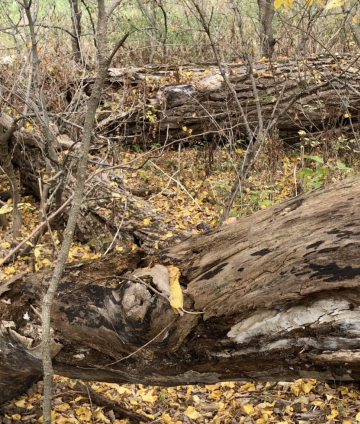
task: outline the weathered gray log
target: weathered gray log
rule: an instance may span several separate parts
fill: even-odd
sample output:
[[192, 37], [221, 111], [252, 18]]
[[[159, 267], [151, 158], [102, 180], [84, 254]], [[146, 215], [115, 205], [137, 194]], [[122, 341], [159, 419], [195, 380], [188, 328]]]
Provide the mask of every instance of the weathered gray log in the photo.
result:
[[[217, 67], [210, 66], [206, 68], [178, 69], [163, 71], [157, 71], [146, 69], [110, 69], [107, 84], [104, 94], [104, 105], [99, 111], [99, 124], [97, 131], [103, 134], [117, 135], [122, 142], [143, 144], [149, 147], [153, 143], [168, 143], [175, 140], [184, 139], [188, 140], [218, 138], [230, 133], [232, 137], [244, 138], [245, 132], [244, 120], [231, 93], [223, 80]], [[346, 125], [351, 129], [358, 126], [360, 105], [360, 74], [357, 59], [352, 56], [334, 56], [330, 57], [316, 56], [304, 60], [280, 59], [276, 61], [255, 63], [253, 69], [259, 98], [255, 98], [246, 65], [237, 64], [228, 66], [229, 79], [243, 108], [250, 127], [254, 130], [259, 125], [256, 104], [260, 102], [264, 122], [275, 119], [280, 136], [290, 143], [299, 140], [298, 131], [303, 130], [317, 133]], [[84, 79], [85, 88], [90, 92], [93, 78]]]
[[[71, 264], [66, 268], [53, 308], [54, 354], [62, 347], [53, 360], [56, 373], [76, 378], [113, 382], [137, 382], [160, 385], [176, 385], [245, 379], [280, 381], [298, 378], [316, 378], [325, 380], [360, 381], [360, 220], [359, 211], [360, 181], [356, 177], [267, 208], [237, 222], [191, 238], [171, 249], [162, 251], [158, 258], [146, 258], [140, 249], [121, 253], [117, 252], [98, 260]], [[41, 272], [14, 282], [1, 297], [12, 301], [0, 303], [1, 321], [14, 321], [16, 334], [3, 326], [0, 341], [0, 403], [17, 394], [42, 371], [39, 348], [32, 351], [28, 340], [22, 339], [17, 333], [39, 344], [39, 317], [30, 306], [38, 309], [51, 272]], [[169, 288], [168, 265], [177, 266], [182, 274], [180, 280], [184, 296], [184, 310], [201, 314], [182, 313], [177, 315], [168, 302]], [[23, 318], [27, 313], [29, 320]]]

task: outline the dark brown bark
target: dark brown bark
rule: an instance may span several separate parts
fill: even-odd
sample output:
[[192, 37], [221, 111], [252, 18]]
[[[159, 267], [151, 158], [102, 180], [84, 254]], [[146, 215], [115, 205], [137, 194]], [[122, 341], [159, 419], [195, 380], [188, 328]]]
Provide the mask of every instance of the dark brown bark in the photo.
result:
[[[206, 68], [183, 68], [181, 72], [177, 69], [165, 71], [139, 69], [110, 69], [103, 101], [110, 102], [118, 102], [120, 93], [122, 98], [121, 108], [114, 110], [103, 108], [99, 114], [98, 133], [116, 135], [122, 143], [143, 145], [149, 147], [154, 143], [167, 143], [180, 139], [193, 140], [218, 138], [242, 139], [246, 138], [245, 121], [234, 99], [223, 80], [216, 65]], [[229, 65], [229, 79], [244, 110], [250, 127], [254, 131], [258, 126], [257, 102], [261, 104], [262, 117], [265, 126], [272, 120], [276, 121], [274, 127], [278, 129], [280, 136], [290, 144], [299, 141], [298, 130], [318, 134], [338, 127], [359, 128], [360, 95], [359, 77], [357, 58], [350, 57], [311, 57], [301, 61], [293, 59], [281, 59], [270, 62], [259, 62], [254, 65], [254, 74], [258, 96], [255, 100], [252, 84], [245, 65]], [[89, 78], [84, 81], [90, 92], [93, 79]], [[180, 82], [175, 85], [174, 78]]]
[[[350, 179], [268, 208], [238, 222], [189, 239], [152, 259], [144, 260], [144, 253], [138, 250], [112, 254], [96, 261], [68, 264], [53, 305], [54, 353], [63, 345], [53, 360], [56, 373], [76, 378], [113, 382], [140, 382], [145, 384], [172, 385], [226, 381], [234, 379], [282, 381], [297, 378], [316, 378], [325, 380], [360, 381], [359, 329], [360, 319], [360, 263], [359, 248], [360, 220], [358, 212], [359, 179]], [[37, 332], [39, 318], [30, 305], [38, 310], [50, 273], [41, 272], [14, 282], [2, 296], [11, 299], [11, 304], [0, 302], [0, 315], [3, 322], [14, 321], [16, 333], [3, 326], [0, 340], [0, 403], [18, 394], [43, 371], [39, 351], [31, 349], [29, 342], [16, 334], [33, 339], [36, 346], [40, 342]], [[175, 314], [167, 300], [169, 285], [165, 266], [171, 264], [180, 269], [185, 310], [202, 314]], [[152, 269], [144, 268], [150, 261], [157, 264]], [[30, 317], [29, 321], [22, 319], [26, 311]]]

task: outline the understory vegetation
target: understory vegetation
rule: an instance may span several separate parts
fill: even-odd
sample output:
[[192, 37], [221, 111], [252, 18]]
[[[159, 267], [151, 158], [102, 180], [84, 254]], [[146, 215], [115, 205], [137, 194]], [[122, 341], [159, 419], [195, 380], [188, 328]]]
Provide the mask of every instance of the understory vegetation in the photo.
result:
[[[161, 250], [162, 242], [169, 243], [231, 223], [259, 210], [360, 173], [359, 112], [349, 99], [351, 94], [359, 97], [358, 85], [350, 77], [345, 85], [309, 67], [307, 59], [321, 56], [333, 61], [326, 71], [352, 72], [355, 81], [359, 73], [360, 9], [358, 0], [266, 0], [272, 9], [268, 16], [261, 1], [170, 0], [76, 1], [3, 1], [0, 9], [0, 283], [8, 282], [17, 276], [57, 267], [61, 251], [67, 263], [99, 258], [109, 252], [140, 249], [140, 244], [120, 236], [121, 224], [115, 235], [110, 233], [106, 219], [115, 216], [117, 202], [127, 202], [127, 195], [146, 201], [167, 228], [152, 245], [153, 253]], [[206, 386], [194, 385], [167, 388], [128, 384], [90, 383], [87, 397], [75, 387], [76, 381], [60, 376], [54, 376], [51, 419], [58, 424], [98, 423], [127, 424], [142, 421], [92, 400], [91, 390], [143, 416], [148, 422], [171, 424], [213, 423], [218, 424], [312, 423], [353, 424], [360, 422], [360, 389], [356, 384], [344, 386], [306, 379], [289, 382], [224, 382]], [[103, 209], [104, 231], [86, 240], [70, 236], [68, 252], [64, 250], [64, 222], [58, 228], [50, 218], [73, 194], [81, 177], [74, 177], [83, 154], [87, 165], [84, 183], [109, 178], [112, 193]], [[202, 116], [179, 109], [177, 118], [160, 134], [161, 123], [166, 119], [166, 90], [199, 88], [201, 80], [215, 77], [201, 89], [209, 88], [208, 98], [225, 93], [226, 105], [222, 121], [229, 124], [229, 131], [221, 129], [210, 107], [204, 107]], [[42, 418], [44, 383], [40, 380], [22, 397], [3, 405], [0, 423], [8, 424], [48, 422]], [[301, 104], [301, 113], [281, 110], [294, 125], [290, 136], [278, 130], [279, 104], [286, 87], [280, 86], [292, 72], [301, 76], [304, 92], [312, 94], [312, 102]], [[243, 66], [246, 72], [246, 97], [253, 99], [255, 113], [249, 117], [247, 100], [241, 103], [234, 79], [237, 71], [229, 65]], [[310, 84], [327, 85], [337, 93], [339, 83], [349, 95], [339, 99], [331, 93], [328, 110]], [[103, 84], [107, 84], [99, 99], [94, 100], [94, 116], [87, 121], [96, 78], [102, 65], [105, 70]], [[31, 184], [21, 176], [21, 165], [15, 162], [18, 148], [30, 164]], [[204, 133], [182, 122], [185, 115], [195, 125], [208, 118], [213, 127]], [[293, 65], [276, 75], [276, 65], [293, 57], [299, 67], [295, 71]], [[103, 4], [107, 7], [107, 29], [102, 32], [98, 28]], [[257, 92], [265, 87], [256, 81], [258, 77], [269, 78], [269, 92], [262, 98]], [[127, 134], [133, 115], [139, 117], [134, 125], [138, 131]], [[152, 221], [150, 216], [137, 223], [140, 228]], [[89, 189], [78, 203], [87, 206]], [[41, 159], [36, 164], [31, 154], [37, 150]], [[82, 151], [87, 130], [89, 149]], [[133, 218], [125, 211], [121, 223]], [[313, 116], [320, 117], [321, 125], [312, 123]], [[13, 322], [3, 320], [3, 327], [11, 327]], [[267, 68], [259, 72], [254, 68], [259, 64]], [[115, 74], [107, 74], [107, 68], [115, 68]], [[295, 88], [294, 101], [301, 99]], [[231, 125], [235, 114], [239, 123]], [[38, 230], [43, 223], [46, 231]]]

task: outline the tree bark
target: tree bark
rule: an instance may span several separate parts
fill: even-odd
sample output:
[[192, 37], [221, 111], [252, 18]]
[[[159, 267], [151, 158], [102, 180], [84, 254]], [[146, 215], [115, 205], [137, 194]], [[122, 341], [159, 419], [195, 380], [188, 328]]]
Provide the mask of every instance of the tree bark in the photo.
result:
[[[212, 139], [246, 139], [245, 121], [232, 94], [224, 82], [217, 67], [210, 65], [206, 68], [176, 68], [172, 70], [120, 69], [110, 69], [104, 98], [104, 107], [99, 110], [99, 124], [96, 130], [98, 134], [117, 136], [122, 143], [137, 144], [149, 147], [155, 143], [163, 144], [182, 139], [188, 141]], [[324, 57], [319, 56], [308, 58], [302, 61], [294, 59], [282, 59], [254, 64], [254, 76], [259, 97], [255, 98], [251, 81], [244, 64], [228, 65], [229, 73], [228, 77], [244, 110], [251, 130], [255, 131], [259, 124], [258, 120], [257, 105], [260, 101], [264, 125], [275, 119], [277, 129], [281, 137], [290, 144], [300, 141], [298, 131], [302, 130], [315, 135], [340, 127], [342, 131], [359, 128], [360, 92], [360, 75], [356, 57]], [[93, 77], [83, 80], [86, 90], [90, 93], [93, 81]], [[119, 108], [110, 108], [108, 104], [119, 104]]]
[[257, 0], [258, 2], [259, 13], [260, 33], [260, 43], [262, 55], [267, 58], [271, 58], [274, 52], [274, 48], [276, 41], [274, 37], [273, 30], [273, 20], [275, 12], [274, 4], [274, 0]]
[[69, 4], [71, 13], [72, 21], [72, 27], [74, 36], [71, 39], [72, 50], [74, 61], [78, 63], [82, 63], [82, 55], [80, 43], [80, 39], [82, 34], [81, 21], [82, 14], [81, 9], [79, 5], [79, 0], [69, 0]]
[[[359, 178], [352, 178], [270, 207], [237, 222], [191, 238], [170, 249], [161, 251], [157, 257], [148, 258], [140, 249], [114, 253], [98, 260], [68, 264], [53, 305], [52, 323], [54, 339], [54, 372], [68, 377], [120, 383], [127, 382], [162, 385], [175, 385], [247, 379], [281, 381], [297, 378], [316, 378], [324, 380], [360, 381], [359, 327], [360, 323], [360, 264], [359, 247], [360, 221], [358, 210], [360, 191]], [[37, 329], [41, 325], [37, 312], [51, 272], [39, 272], [0, 287], [2, 298], [11, 302], [0, 302], [0, 313], [2, 322], [0, 342], [0, 403], [19, 394], [42, 373], [40, 337]], [[171, 264], [181, 271], [180, 281], [184, 297], [184, 310], [197, 313], [175, 313], [168, 302], [169, 292], [168, 268]], [[27, 312], [29, 320], [23, 318]]]

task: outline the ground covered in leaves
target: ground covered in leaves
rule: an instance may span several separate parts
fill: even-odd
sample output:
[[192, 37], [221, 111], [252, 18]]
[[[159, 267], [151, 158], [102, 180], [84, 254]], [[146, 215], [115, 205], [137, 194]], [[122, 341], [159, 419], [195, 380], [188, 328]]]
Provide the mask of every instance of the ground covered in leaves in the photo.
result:
[[[354, 424], [360, 420], [360, 392], [357, 386], [341, 386], [331, 385], [314, 380], [298, 380], [294, 382], [257, 383], [249, 382], [225, 382], [204, 386], [192, 385], [167, 388], [161, 387], [148, 387], [140, 385], [122, 385], [103, 383], [89, 383], [89, 390], [93, 390], [110, 400], [113, 406], [95, 403], [90, 394], [79, 393], [74, 387], [76, 382], [63, 377], [55, 376], [55, 383], [53, 417], [55, 423], [60, 424], [96, 423], [117, 424], [125, 424], [142, 421], [131, 421], [119, 412], [114, 412], [116, 405], [120, 405], [145, 416], [151, 423], [180, 424], [204, 423], [225, 424], [258, 424], [273, 423], [284, 424], [299, 423]], [[2, 422], [18, 424], [25, 422], [33, 423], [42, 421], [42, 397], [43, 385], [40, 380], [24, 397], [5, 404]]]
[[[299, 380], [291, 383], [283, 382], [254, 383], [250, 382], [227, 382], [204, 386], [182, 386], [170, 388], [98, 383], [89, 383], [86, 393], [79, 391], [74, 380], [56, 376], [55, 383], [53, 418], [57, 424], [76, 423], [101, 423], [122, 424], [142, 421], [127, 417], [116, 408], [128, 408], [146, 418], [148, 422], [171, 424], [213, 423], [217, 424], [314, 423], [331, 423], [354, 424], [360, 421], [360, 389], [356, 386], [336, 386], [313, 380]], [[123, 178], [128, 190], [142, 195], [157, 210], [162, 212], [170, 230], [163, 237], [170, 238], [176, 233], [185, 231], [193, 235], [220, 224], [221, 211], [235, 178], [237, 168], [244, 158], [244, 146], [239, 142], [234, 145], [211, 147], [202, 144], [167, 151], [160, 155], [152, 151], [152, 158], [141, 168], [135, 169], [144, 159], [143, 152], [125, 151], [119, 153], [124, 164], [131, 163], [132, 169], [122, 169]], [[340, 137], [333, 152], [324, 152], [321, 146], [310, 142], [305, 150], [284, 147], [278, 140], [266, 146], [235, 201], [227, 224], [253, 212], [333, 181], [358, 173], [358, 158], [350, 140]], [[51, 239], [49, 235], [45, 236], [28, 257], [20, 257], [0, 269], [0, 280], [6, 281], [20, 272], [34, 272], [40, 269], [52, 267], [60, 243], [55, 231]], [[43, 385], [40, 380], [24, 397], [12, 401], [5, 405], [0, 415], [0, 423], [32, 423], [41, 422]], [[23, 218], [22, 237], [28, 236], [38, 223], [38, 205], [31, 196], [25, 196], [21, 204]], [[69, 261], [100, 257], [102, 252], [96, 251], [90, 243], [83, 245], [75, 240], [70, 250]], [[10, 230], [0, 232], [0, 257], [4, 257], [12, 243]], [[5, 176], [0, 176], [0, 192], [10, 190]], [[11, 214], [7, 213], [7, 218], [11, 224]], [[11, 206], [11, 197], [5, 203]], [[106, 398], [97, 398], [96, 393]], [[97, 157], [103, 153], [99, 150]]]

